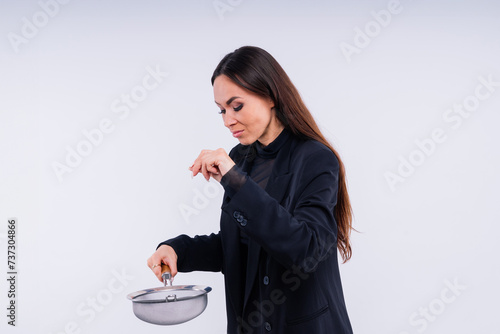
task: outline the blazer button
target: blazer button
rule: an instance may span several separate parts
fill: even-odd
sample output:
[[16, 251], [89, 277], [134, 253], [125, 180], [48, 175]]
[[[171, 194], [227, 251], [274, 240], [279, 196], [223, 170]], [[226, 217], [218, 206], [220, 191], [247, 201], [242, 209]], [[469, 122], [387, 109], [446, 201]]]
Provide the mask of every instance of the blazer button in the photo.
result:
[[263, 280], [263, 284], [266, 285], [270, 284], [269, 283], [269, 277], [268, 276], [264, 276]]
[[241, 226], [243, 226], [243, 227], [247, 225], [247, 219], [242, 218], [241, 221], [237, 220], [239, 221]]
[[266, 331], [270, 332], [272, 329], [272, 327], [270, 323], [269, 322], [265, 322], [265, 327]]
[[233, 213], [233, 217], [237, 219], [240, 217], [241, 217], [241, 213], [238, 211], [234, 211]]

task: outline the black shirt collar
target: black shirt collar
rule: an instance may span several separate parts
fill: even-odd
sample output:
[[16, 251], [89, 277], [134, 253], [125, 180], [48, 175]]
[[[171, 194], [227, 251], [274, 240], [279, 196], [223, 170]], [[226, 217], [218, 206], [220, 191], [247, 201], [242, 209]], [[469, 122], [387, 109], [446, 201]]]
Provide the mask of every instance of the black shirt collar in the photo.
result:
[[285, 127], [275, 140], [268, 145], [264, 147], [257, 141], [256, 141], [254, 147], [255, 145], [257, 155], [264, 158], [275, 158], [279, 150], [288, 139], [290, 136], [290, 132]]

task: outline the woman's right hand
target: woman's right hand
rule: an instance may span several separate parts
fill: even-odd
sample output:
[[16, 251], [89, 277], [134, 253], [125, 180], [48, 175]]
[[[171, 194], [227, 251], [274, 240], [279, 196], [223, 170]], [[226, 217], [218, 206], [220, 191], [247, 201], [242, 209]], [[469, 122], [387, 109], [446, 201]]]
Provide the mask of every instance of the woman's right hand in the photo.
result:
[[173, 282], [173, 277], [177, 274], [177, 255], [175, 251], [171, 246], [167, 245], [161, 245], [156, 251], [147, 261], [147, 265], [153, 272], [161, 282], [163, 282], [161, 266], [162, 263], [168, 265], [170, 268]]
[[200, 173], [204, 176], [207, 181], [212, 177], [219, 182], [220, 182], [222, 178], [235, 164], [235, 163], [229, 156], [224, 149], [220, 148], [216, 150], [202, 150], [201, 152], [191, 167], [187, 168], [192, 172], [193, 177]]

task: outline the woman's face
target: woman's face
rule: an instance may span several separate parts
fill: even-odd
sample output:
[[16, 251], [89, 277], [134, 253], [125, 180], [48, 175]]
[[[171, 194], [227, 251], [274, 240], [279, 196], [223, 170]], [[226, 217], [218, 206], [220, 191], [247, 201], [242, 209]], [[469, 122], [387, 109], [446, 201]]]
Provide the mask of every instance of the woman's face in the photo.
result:
[[238, 139], [241, 144], [246, 145], [252, 144], [257, 140], [265, 146], [272, 142], [279, 134], [283, 128], [275, 114], [273, 101], [269, 98], [264, 98], [237, 85], [225, 75], [219, 75], [214, 81], [213, 85], [215, 102], [220, 109], [225, 126], [230, 130], [234, 137]]

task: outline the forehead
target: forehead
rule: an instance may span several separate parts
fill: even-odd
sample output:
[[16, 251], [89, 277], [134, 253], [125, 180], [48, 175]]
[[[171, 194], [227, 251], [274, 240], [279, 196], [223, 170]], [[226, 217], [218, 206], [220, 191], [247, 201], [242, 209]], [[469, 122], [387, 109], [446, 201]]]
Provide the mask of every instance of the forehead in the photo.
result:
[[219, 75], [214, 81], [214, 86], [213, 84], [215, 102], [220, 104], [224, 104], [232, 97], [237, 96], [242, 97], [250, 95], [248, 91], [234, 83], [231, 79], [224, 75]]

